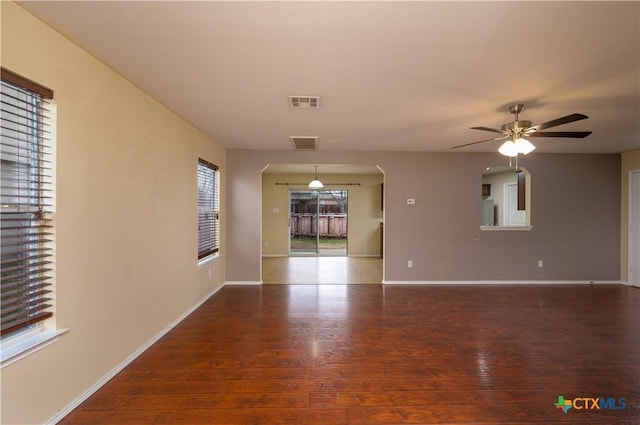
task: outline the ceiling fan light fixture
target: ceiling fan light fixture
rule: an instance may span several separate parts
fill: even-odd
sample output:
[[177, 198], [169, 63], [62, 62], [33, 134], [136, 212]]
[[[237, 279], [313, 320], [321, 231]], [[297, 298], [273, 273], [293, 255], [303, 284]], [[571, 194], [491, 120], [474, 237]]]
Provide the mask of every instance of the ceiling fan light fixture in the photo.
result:
[[[515, 116], [515, 120], [511, 122], [504, 124], [498, 129], [481, 126], [471, 127], [471, 129], [486, 131], [502, 134], [502, 136], [459, 145], [451, 147], [454, 149], [507, 138], [507, 137], [516, 141], [509, 140], [498, 150], [504, 155], [512, 157], [521, 153], [525, 155], [533, 151], [536, 147], [522, 136], [531, 137], [574, 138], [585, 138], [593, 132], [587, 131], [557, 131], [545, 132], [541, 130], [582, 120], [588, 118], [586, 115], [578, 113], [568, 115], [549, 121], [533, 125], [531, 121], [519, 119], [519, 113], [524, 110], [524, 104], [514, 104], [509, 107], [509, 111]], [[516, 150], [511, 146], [512, 142], [517, 145]]]
[[518, 138], [514, 143], [515, 147], [517, 150], [517, 152], [526, 155], [536, 149], [536, 148], [531, 142], [526, 139], [522, 138]]
[[507, 140], [497, 151], [503, 155], [510, 157], [516, 157], [518, 154], [518, 148], [517, 148], [515, 143], [511, 140]]

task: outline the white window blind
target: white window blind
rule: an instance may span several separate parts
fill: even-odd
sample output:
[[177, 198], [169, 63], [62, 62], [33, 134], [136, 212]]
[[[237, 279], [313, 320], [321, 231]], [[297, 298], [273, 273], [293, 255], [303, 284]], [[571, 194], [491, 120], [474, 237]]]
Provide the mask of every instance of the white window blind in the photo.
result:
[[202, 259], [219, 251], [220, 237], [219, 214], [220, 210], [219, 205], [219, 171], [217, 166], [203, 159], [199, 159], [198, 166], [198, 259]]
[[1, 119], [1, 141], [0, 244], [1, 295], [0, 308], [1, 335], [6, 335], [23, 329], [54, 315], [50, 310], [52, 297], [52, 226], [51, 217], [53, 201], [52, 152], [51, 130], [47, 113], [48, 100], [54, 96], [52, 92], [3, 68], [2, 75], [0, 107]]

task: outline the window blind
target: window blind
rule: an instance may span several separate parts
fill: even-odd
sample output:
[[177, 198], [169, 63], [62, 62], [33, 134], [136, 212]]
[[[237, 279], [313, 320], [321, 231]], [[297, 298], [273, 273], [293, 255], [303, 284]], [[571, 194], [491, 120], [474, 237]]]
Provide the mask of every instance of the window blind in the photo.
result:
[[51, 130], [47, 99], [52, 98], [53, 92], [3, 69], [0, 97], [1, 131], [0, 169], [1, 179], [0, 206], [0, 262], [1, 278], [0, 315], [1, 335], [6, 335], [51, 317], [50, 305], [53, 282], [52, 275], [52, 228], [51, 217], [53, 201], [52, 152]]
[[218, 252], [219, 248], [219, 235], [220, 231], [219, 220], [219, 171], [217, 166], [202, 159], [199, 159], [198, 168], [198, 260]]

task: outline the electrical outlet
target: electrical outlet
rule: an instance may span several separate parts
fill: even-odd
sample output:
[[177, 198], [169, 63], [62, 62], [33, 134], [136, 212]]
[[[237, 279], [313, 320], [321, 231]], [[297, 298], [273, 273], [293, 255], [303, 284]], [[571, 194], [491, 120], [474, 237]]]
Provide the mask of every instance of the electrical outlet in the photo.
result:
[[413, 266], [413, 262], [412, 260], [408, 260], [407, 265], [408, 268], [412, 268]]
[[538, 267], [541, 268], [543, 267], [543, 260], [538, 260]]

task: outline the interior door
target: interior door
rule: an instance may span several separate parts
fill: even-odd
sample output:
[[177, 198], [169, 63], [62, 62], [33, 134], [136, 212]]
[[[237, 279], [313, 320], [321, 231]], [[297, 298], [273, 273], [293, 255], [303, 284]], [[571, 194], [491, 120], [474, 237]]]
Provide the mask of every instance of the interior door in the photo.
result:
[[505, 184], [504, 197], [504, 213], [505, 221], [504, 226], [526, 226], [526, 211], [518, 209], [518, 184]]

